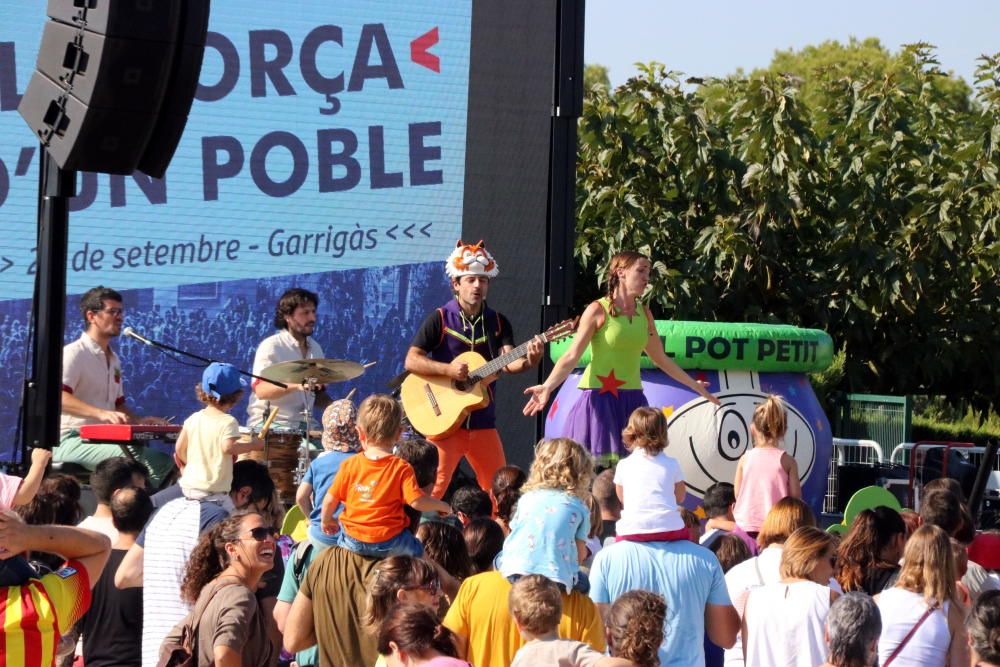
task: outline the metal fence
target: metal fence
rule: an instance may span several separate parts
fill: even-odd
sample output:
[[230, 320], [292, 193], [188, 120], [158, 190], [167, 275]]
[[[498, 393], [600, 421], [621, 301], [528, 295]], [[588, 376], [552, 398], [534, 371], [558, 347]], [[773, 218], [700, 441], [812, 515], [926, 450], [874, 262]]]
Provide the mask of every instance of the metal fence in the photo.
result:
[[843, 394], [833, 400], [833, 436], [847, 439], [870, 440], [885, 444], [888, 448], [911, 440], [912, 414], [912, 399], [907, 396], [894, 396], [867, 394]]
[[834, 437], [832, 455], [829, 467], [827, 492], [824, 499], [823, 512], [827, 514], [839, 514], [840, 478], [839, 470], [841, 466], [850, 465], [859, 465], [873, 468], [882, 464], [885, 460], [884, 451], [878, 442], [868, 439], [853, 439]]

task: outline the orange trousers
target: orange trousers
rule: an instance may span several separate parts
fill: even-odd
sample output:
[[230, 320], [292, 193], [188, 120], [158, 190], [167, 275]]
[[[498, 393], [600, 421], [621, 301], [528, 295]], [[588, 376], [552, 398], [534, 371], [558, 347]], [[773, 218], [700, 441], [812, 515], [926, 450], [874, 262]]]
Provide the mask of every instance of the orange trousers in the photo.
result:
[[506, 464], [502, 442], [496, 429], [482, 429], [470, 430], [462, 428], [446, 438], [431, 440], [438, 450], [439, 460], [437, 476], [432, 495], [439, 499], [443, 497], [451, 481], [454, 472], [463, 457], [467, 458], [476, 476], [479, 486], [488, 493], [491, 489], [492, 480], [497, 470]]

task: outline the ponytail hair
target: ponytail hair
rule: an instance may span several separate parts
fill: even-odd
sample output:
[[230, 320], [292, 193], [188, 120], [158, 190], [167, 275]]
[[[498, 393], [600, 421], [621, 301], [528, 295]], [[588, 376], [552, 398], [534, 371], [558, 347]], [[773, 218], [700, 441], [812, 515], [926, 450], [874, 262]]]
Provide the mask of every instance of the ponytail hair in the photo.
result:
[[515, 506], [521, 495], [522, 488], [527, 478], [526, 473], [519, 466], [509, 465], [499, 468], [493, 477], [491, 493], [497, 506], [497, 516], [509, 525], [514, 513]]
[[399, 650], [421, 658], [430, 657], [428, 653], [435, 651], [447, 657], [458, 658], [454, 633], [439, 622], [433, 610], [425, 605], [406, 603], [397, 605], [390, 609], [378, 628], [377, 649], [380, 655], [387, 656], [393, 652], [390, 643], [395, 644]]
[[787, 414], [784, 402], [780, 396], [771, 393], [765, 401], [754, 410], [752, 421], [754, 428], [761, 437], [771, 442], [783, 440], [787, 430]]
[[619, 284], [619, 279], [616, 272], [620, 269], [628, 269], [639, 260], [643, 259], [650, 260], [647, 256], [635, 251], [624, 251], [618, 253], [612, 257], [609, 263], [606, 280], [607, 284], [607, 291], [606, 295], [609, 301], [609, 312], [612, 317], [618, 316], [614, 303], [614, 296]]

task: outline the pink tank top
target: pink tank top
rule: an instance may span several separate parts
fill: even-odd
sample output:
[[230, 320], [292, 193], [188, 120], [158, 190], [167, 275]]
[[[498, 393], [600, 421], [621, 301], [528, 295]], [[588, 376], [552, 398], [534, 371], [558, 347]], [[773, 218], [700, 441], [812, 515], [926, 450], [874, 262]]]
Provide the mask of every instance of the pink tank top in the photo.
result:
[[765, 517], [772, 506], [779, 500], [789, 495], [789, 482], [788, 475], [780, 464], [784, 450], [778, 447], [759, 447], [746, 452], [743, 457], [742, 480], [740, 491], [734, 509], [734, 517], [738, 526], [748, 532], [759, 532]]

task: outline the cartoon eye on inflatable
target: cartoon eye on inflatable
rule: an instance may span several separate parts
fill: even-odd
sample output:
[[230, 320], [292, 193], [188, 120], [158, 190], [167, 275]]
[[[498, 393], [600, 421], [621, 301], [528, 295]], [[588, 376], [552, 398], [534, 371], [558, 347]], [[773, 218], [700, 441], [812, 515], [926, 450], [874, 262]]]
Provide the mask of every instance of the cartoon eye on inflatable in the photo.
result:
[[749, 447], [751, 438], [748, 423], [733, 403], [726, 403], [717, 412], [722, 418], [716, 417], [719, 424], [717, 431], [717, 452], [726, 460], [737, 461]]
[[[718, 408], [699, 396], [672, 413], [668, 423], [670, 446], [667, 453], [677, 459], [684, 473], [689, 492], [701, 498], [709, 486], [717, 482], [733, 483], [739, 458], [751, 447], [750, 426], [754, 410], [768, 397], [759, 390], [760, 385], [756, 373], [731, 371], [724, 374], [723, 388], [717, 394], [722, 404]], [[801, 482], [808, 477], [814, 465], [816, 456], [816, 437], [808, 422], [795, 407], [786, 403], [788, 428], [782, 448], [797, 461]]]

